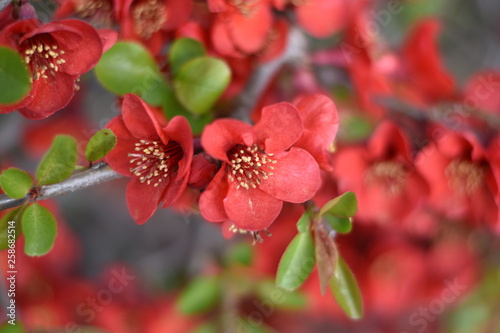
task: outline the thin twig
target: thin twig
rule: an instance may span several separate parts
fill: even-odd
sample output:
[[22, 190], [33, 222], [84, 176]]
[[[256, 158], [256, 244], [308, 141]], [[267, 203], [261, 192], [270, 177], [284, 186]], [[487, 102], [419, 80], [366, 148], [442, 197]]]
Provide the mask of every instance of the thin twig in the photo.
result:
[[305, 57], [307, 49], [307, 42], [304, 33], [297, 28], [292, 28], [289, 33], [288, 37], [287, 46], [283, 54], [277, 58], [258, 67], [253, 73], [239, 98], [236, 103], [236, 107], [232, 114], [233, 117], [249, 123], [250, 121], [250, 113], [255, 106], [262, 93], [267, 86], [269, 82], [283, 65], [302, 61]]
[[[96, 164], [89, 169], [82, 171], [77, 171], [69, 178], [60, 183], [49, 185], [44, 185], [39, 188], [37, 192], [36, 200], [43, 200], [62, 195], [89, 187], [121, 177], [123, 177], [114, 171], [105, 163], [101, 162]], [[21, 199], [12, 199], [1, 193], [0, 198], [0, 211], [18, 206], [29, 200], [32, 200], [31, 195]]]

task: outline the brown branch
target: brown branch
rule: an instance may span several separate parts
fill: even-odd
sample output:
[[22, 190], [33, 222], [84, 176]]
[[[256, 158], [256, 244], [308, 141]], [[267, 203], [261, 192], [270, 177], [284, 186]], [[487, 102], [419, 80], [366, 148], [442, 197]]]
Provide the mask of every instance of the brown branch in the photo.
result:
[[[81, 171], [77, 171], [69, 178], [59, 183], [50, 185], [44, 185], [39, 188], [37, 192], [36, 200], [43, 200], [62, 195], [96, 185], [105, 182], [122, 177], [122, 176], [114, 171], [105, 163], [101, 162], [96, 164], [89, 169]], [[25, 202], [33, 200], [33, 197], [29, 195], [21, 199], [14, 199], [10, 198], [4, 194], [0, 194], [0, 211], [22, 205]]]

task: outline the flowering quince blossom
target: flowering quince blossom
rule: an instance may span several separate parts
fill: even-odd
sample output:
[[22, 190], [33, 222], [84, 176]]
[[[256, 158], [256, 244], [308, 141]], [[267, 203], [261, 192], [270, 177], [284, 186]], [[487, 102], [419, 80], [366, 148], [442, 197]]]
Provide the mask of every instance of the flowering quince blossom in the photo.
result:
[[469, 134], [461, 134], [450, 131], [444, 133], [439, 141], [428, 146], [418, 155], [416, 164], [418, 169], [431, 185], [431, 191], [428, 204], [440, 213], [449, 218], [460, 219], [475, 223], [484, 223], [498, 230], [498, 208], [495, 197], [498, 191], [498, 186], [494, 174], [497, 167], [495, 163], [490, 162], [489, 159], [494, 160], [481, 145], [476, 138]]
[[124, 98], [121, 116], [114, 117], [107, 126], [117, 135], [117, 146], [104, 158], [114, 171], [132, 178], [128, 183], [126, 196], [130, 214], [138, 224], [145, 223], [153, 214], [160, 203], [165, 207], [176, 201], [186, 187], [193, 154], [193, 148], [191, 128], [185, 118], [178, 116], [171, 119], [168, 123], [160, 112], [149, 107], [138, 97], [132, 94], [127, 94]]
[[203, 147], [208, 154], [222, 161], [222, 166], [200, 198], [199, 205], [202, 216], [209, 221], [218, 222], [229, 220], [234, 224], [234, 230], [257, 232], [268, 227], [276, 218], [281, 210], [283, 202], [301, 203], [311, 199], [320, 186], [320, 173], [318, 165], [314, 159], [306, 150], [292, 146], [299, 139], [303, 132], [303, 124], [296, 107], [291, 104], [283, 102], [263, 108], [261, 120], [253, 126], [234, 119], [220, 119], [207, 126], [202, 134], [201, 141]]
[[43, 24], [35, 19], [31, 19], [10, 24], [0, 32], [0, 45], [5, 45], [18, 51], [23, 57], [32, 75], [32, 89], [24, 99], [13, 105], [0, 105], [0, 113], [6, 113], [17, 110], [28, 119], [41, 119], [49, 116], [66, 106], [73, 96], [76, 88], [75, 81], [83, 74], [87, 72], [96, 65], [102, 54], [116, 39], [116, 33], [109, 31], [102, 32], [102, 40], [99, 32], [90, 25], [82, 21], [76, 20], [65, 20]]
[[187, 22], [192, 10], [193, 0], [120, 0], [120, 8], [119, 17], [121, 36], [124, 39], [136, 40], [144, 43], [150, 49], [153, 54], [157, 54], [161, 49], [167, 40], [166, 32], [174, 30]]
[[411, 211], [410, 207], [415, 208], [425, 197], [429, 191], [428, 184], [422, 176], [413, 166], [410, 156], [410, 151], [407, 139], [402, 132], [394, 123], [388, 121], [380, 124], [366, 146], [356, 146], [340, 148], [334, 156], [333, 165], [333, 174], [337, 179], [340, 192], [351, 191], [355, 192], [358, 199], [359, 209], [357, 216], [360, 221], [374, 221], [380, 223], [387, 223], [395, 219], [400, 220], [404, 219]]

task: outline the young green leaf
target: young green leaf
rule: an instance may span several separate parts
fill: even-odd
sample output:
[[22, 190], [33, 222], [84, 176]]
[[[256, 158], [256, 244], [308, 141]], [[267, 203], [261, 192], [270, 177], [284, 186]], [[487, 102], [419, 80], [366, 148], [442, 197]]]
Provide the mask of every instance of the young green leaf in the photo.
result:
[[310, 228], [311, 216], [311, 212], [308, 208], [308, 210], [306, 210], [300, 218], [297, 223], [297, 228], [300, 233], [302, 233], [308, 231]]
[[323, 214], [328, 214], [339, 217], [344, 218], [352, 217], [356, 213], [358, 208], [357, 205], [357, 200], [355, 194], [352, 192], [347, 192], [333, 199], [328, 202], [321, 208], [320, 212], [320, 216], [325, 215]]
[[181, 104], [194, 114], [201, 115], [208, 113], [212, 108], [215, 103], [225, 90], [230, 81], [231, 73], [229, 67], [224, 61], [210, 57], [198, 57], [187, 62], [180, 68], [178, 73], [174, 79], [174, 87], [175, 93]]
[[[8, 212], [0, 218], [0, 250], [4, 250], [8, 248], [12, 243], [13, 236], [15, 241], [19, 238], [22, 232], [20, 220], [25, 207], [19, 207], [15, 209]], [[11, 241], [9, 242], [10, 237]]]
[[314, 266], [314, 243], [310, 231], [306, 231], [298, 234], [291, 242], [283, 254], [279, 264], [276, 279], [276, 285], [281, 288], [290, 291], [296, 290], [307, 278], [310, 274]]
[[86, 158], [89, 162], [93, 162], [98, 160], [106, 156], [116, 145], [117, 140], [115, 134], [109, 129], [103, 129], [94, 134], [89, 141], [86, 148], [85, 153]]
[[57, 226], [55, 218], [48, 209], [36, 203], [34, 203], [27, 208], [22, 217], [22, 227], [25, 238], [25, 253], [30, 256], [41, 256], [49, 252], [52, 248], [54, 244], [57, 232]]
[[31, 89], [30, 74], [26, 64], [20, 55], [15, 51], [8, 47], [0, 46], [0, 104], [13, 104], [20, 101], [28, 94]]
[[198, 57], [204, 56], [206, 53], [204, 48], [202, 44], [196, 40], [189, 38], [182, 38], [177, 40], [173, 43], [171, 48], [169, 52], [169, 57], [171, 73], [175, 77], [182, 65], [188, 61]]
[[349, 233], [352, 229], [352, 218], [340, 218], [332, 215], [326, 214], [323, 217], [328, 224], [336, 231], [343, 234]]
[[12, 198], [17, 199], [23, 198], [29, 191], [34, 185], [33, 180], [30, 174], [23, 170], [16, 168], [10, 168], [3, 171], [0, 175], [0, 185], [5, 193], [7, 195]]
[[314, 230], [315, 236], [314, 238], [315, 242], [315, 254], [316, 264], [318, 268], [318, 272], [320, 283], [321, 294], [324, 295], [329, 284], [329, 282], [334, 273], [337, 262], [338, 254], [337, 248], [332, 238], [324, 228], [320, 227], [316, 227]]
[[182, 313], [186, 315], [201, 314], [210, 310], [220, 301], [221, 290], [220, 279], [216, 276], [201, 276], [190, 282], [190, 283], [183, 291], [180, 296], [178, 301], [177, 306]]
[[166, 87], [163, 75], [161, 74], [153, 57], [145, 47], [140, 44], [133, 42], [122, 42], [117, 43], [102, 56], [99, 62], [95, 67], [96, 74], [99, 81], [105, 88], [114, 93], [120, 95], [124, 95], [127, 93], [133, 93], [142, 97], [146, 102], [157, 106], [161, 104], [161, 96]]
[[337, 302], [347, 315], [352, 319], [361, 319], [363, 314], [362, 304], [362, 300], [360, 291], [354, 276], [345, 262], [342, 257], [338, 256], [338, 262], [333, 276], [330, 282], [330, 287]]
[[59, 135], [55, 137], [50, 149], [41, 160], [36, 173], [36, 178], [38, 182], [38, 185], [46, 185], [60, 182], [70, 177], [75, 168], [77, 160], [77, 146], [76, 141], [73, 137], [65, 135]]
[[271, 304], [275, 307], [280, 309], [289, 310], [294, 310], [303, 309], [306, 305], [307, 301], [305, 296], [297, 291], [292, 292], [284, 290], [280, 288], [276, 287], [276, 285], [273, 281], [269, 279], [270, 280], [264, 280], [258, 283], [256, 293], [262, 305]]
[[210, 323], [204, 323], [199, 326], [192, 331], [191, 333], [218, 333], [220, 332], [218, 327], [216, 323], [212, 322], [208, 322]]
[[227, 258], [228, 263], [237, 263], [245, 266], [249, 266], [252, 264], [253, 256], [253, 250], [249, 244], [245, 242], [241, 242], [230, 248]]

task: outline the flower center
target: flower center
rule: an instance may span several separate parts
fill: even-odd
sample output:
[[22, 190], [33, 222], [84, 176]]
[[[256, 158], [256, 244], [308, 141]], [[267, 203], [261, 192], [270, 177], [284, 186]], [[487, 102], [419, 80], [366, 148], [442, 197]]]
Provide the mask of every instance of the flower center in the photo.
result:
[[258, 0], [229, 0], [229, 4], [236, 8], [241, 14], [248, 18], [251, 18], [254, 14], [256, 10], [254, 7], [260, 1]]
[[134, 31], [140, 36], [145, 39], [151, 38], [153, 34], [159, 31], [167, 20], [167, 12], [163, 3], [157, 0], [146, 0], [144, 1], [139, 1], [134, 5], [132, 7], [132, 16], [134, 20], [135, 24]]
[[261, 184], [262, 180], [268, 179], [273, 173], [272, 170], [275, 168], [271, 165], [278, 162], [272, 158], [274, 154], [267, 154], [256, 145], [250, 147], [241, 145], [235, 145], [227, 154], [229, 160], [230, 172], [229, 177], [230, 181], [238, 183], [237, 188], [238, 189], [242, 187], [248, 190], [250, 187], [255, 188]]
[[390, 195], [394, 195], [399, 194], [402, 190], [404, 186], [405, 180], [408, 174], [403, 165], [403, 164], [393, 161], [384, 161], [374, 164], [373, 166], [367, 173], [365, 177], [365, 181], [369, 183], [376, 183], [381, 184], [385, 186], [386, 190]]
[[249, 233], [252, 237], [252, 245], [255, 245], [256, 242], [262, 243], [263, 241], [262, 237], [260, 233], [262, 231], [264, 231], [269, 238], [273, 235], [267, 230], [267, 228], [262, 230], [256, 231], [249, 231], [237, 227], [233, 224], [231, 224], [229, 228], [229, 231], [236, 234], [236, 233], [243, 234], [243, 235]]
[[451, 162], [446, 169], [445, 173], [448, 179], [448, 183], [450, 187], [464, 194], [471, 194], [480, 186], [483, 181], [484, 175], [484, 170], [479, 166], [469, 161], [456, 159]]
[[134, 153], [129, 153], [127, 157], [131, 157], [130, 162], [133, 166], [130, 170], [135, 176], [139, 177], [140, 182], [148, 185], [152, 184], [156, 187], [173, 172], [177, 170], [178, 166], [178, 162], [182, 159], [183, 153], [182, 149], [178, 143], [174, 141], [169, 141], [167, 145], [164, 144], [160, 141], [156, 141], [140, 140], [135, 146]]
[[66, 51], [62, 50], [59, 50], [57, 41], [49, 34], [40, 34], [33, 38], [29, 38], [20, 45], [20, 51], [24, 56], [24, 61], [29, 65], [34, 77], [32, 79], [37, 80], [41, 77], [47, 79], [49, 74], [52, 76], [61, 69], [58, 67], [66, 62], [62, 57]]
[[95, 17], [100, 19], [104, 23], [111, 24], [113, 15], [113, 6], [112, 1], [108, 0], [76, 0], [75, 7], [76, 11], [79, 15], [84, 18], [90, 18]]

